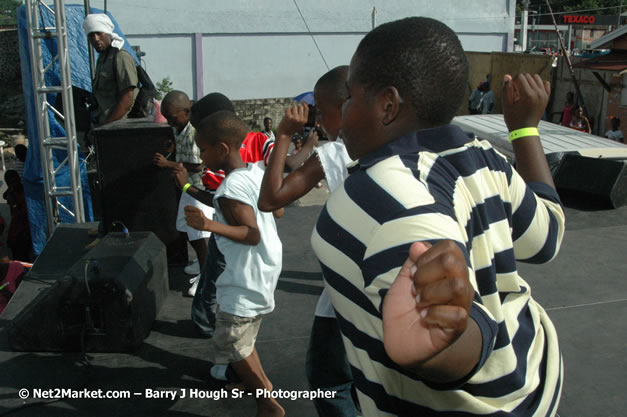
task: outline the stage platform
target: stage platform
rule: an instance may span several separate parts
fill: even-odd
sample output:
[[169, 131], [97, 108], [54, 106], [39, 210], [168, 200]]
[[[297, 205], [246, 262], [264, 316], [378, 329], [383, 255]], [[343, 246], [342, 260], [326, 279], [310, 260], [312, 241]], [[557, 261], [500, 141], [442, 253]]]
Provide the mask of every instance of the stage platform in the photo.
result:
[[[24, 353], [10, 351], [4, 330], [0, 334], [0, 416], [139, 416], [254, 416], [255, 406], [253, 398], [214, 400], [189, 396], [217, 389], [208, 383], [209, 369], [207, 339], [197, 337], [190, 319], [191, 299], [183, 296], [189, 285], [189, 276], [184, 274], [181, 266], [169, 270], [169, 294], [147, 340], [135, 354], [90, 354], [86, 363], [80, 354]], [[532, 294], [547, 310], [557, 328], [564, 358], [565, 380], [559, 411], [560, 417], [623, 416], [627, 407], [624, 388], [627, 384], [625, 348], [627, 344], [627, 263], [624, 258], [627, 245], [627, 207], [605, 210], [574, 203], [567, 210], [567, 229], [561, 253], [552, 263], [544, 266], [520, 265], [521, 274], [532, 285]], [[285, 217], [277, 222], [284, 249], [284, 266], [276, 293], [276, 309], [262, 324], [257, 346], [262, 363], [275, 388], [292, 391], [307, 390], [305, 374], [305, 355], [316, 302], [322, 287], [320, 270], [309, 243], [310, 233], [326, 196], [325, 190], [318, 190], [306, 199], [287, 208]], [[128, 399], [33, 399], [34, 388], [114, 391], [131, 393]], [[317, 415], [310, 400], [285, 400], [280, 401], [289, 416], [307, 417]], [[167, 390], [177, 392], [176, 398], [146, 398], [146, 392]], [[18, 396], [21, 389], [29, 390], [29, 398], [22, 400]]]

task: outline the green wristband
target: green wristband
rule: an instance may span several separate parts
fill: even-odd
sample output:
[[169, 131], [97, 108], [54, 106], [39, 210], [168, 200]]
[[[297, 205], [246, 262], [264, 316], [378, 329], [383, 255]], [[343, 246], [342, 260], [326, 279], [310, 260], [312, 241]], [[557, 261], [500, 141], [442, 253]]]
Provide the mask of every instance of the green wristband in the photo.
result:
[[539, 132], [537, 128], [533, 127], [529, 128], [523, 128], [515, 130], [509, 133], [509, 141], [512, 142], [517, 139], [524, 137], [533, 136], [539, 136]]
[[183, 187], [182, 189], [183, 193], [187, 193], [188, 189], [193, 185], [190, 183], [186, 183]]

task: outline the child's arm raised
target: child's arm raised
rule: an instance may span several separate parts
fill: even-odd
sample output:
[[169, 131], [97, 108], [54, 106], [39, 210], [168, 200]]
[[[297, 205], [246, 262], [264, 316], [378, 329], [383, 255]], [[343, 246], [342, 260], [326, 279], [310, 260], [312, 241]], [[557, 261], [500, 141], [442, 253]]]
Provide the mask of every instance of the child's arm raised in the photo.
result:
[[[505, 122], [510, 132], [520, 129], [537, 127], [548, 102], [550, 95], [551, 87], [549, 82], [543, 81], [539, 75], [519, 74], [513, 78], [509, 75], [505, 75], [503, 90], [503, 109]], [[555, 187], [541, 143], [539, 136], [526, 136], [512, 141], [512, 146], [515, 154], [516, 164], [516, 169], [525, 182], [542, 182], [555, 189]]]
[[301, 151], [293, 155], [287, 155], [286, 159], [285, 164], [292, 172], [302, 166], [309, 157], [314, 148], [318, 146], [318, 134], [316, 130], [312, 129], [309, 133], [307, 139], [306, 137], [305, 143], [302, 147]]
[[[565, 225], [565, 218], [540, 139], [538, 135], [527, 136], [524, 129], [520, 138], [511, 140], [515, 155], [517, 175], [512, 175], [509, 187], [512, 200], [512, 206], [516, 207], [512, 223], [512, 229], [517, 237], [514, 240], [514, 252], [518, 261], [538, 263], [548, 262], [557, 255], [564, 235]], [[504, 118], [510, 133], [519, 129], [536, 128], [546, 107], [551, 89], [549, 82], [541, 80], [540, 75], [520, 74], [515, 77], [505, 76], [503, 90], [503, 102]]]
[[253, 208], [249, 205], [241, 202], [237, 200], [221, 197], [218, 201], [223, 214], [226, 220], [229, 224], [225, 224], [205, 218], [203, 212], [197, 208], [190, 206], [185, 206], [185, 218], [188, 225], [198, 230], [203, 230], [212, 232], [242, 244], [255, 245], [259, 243], [261, 237], [256, 220], [256, 216]]
[[[285, 115], [280, 124], [275, 145], [263, 178], [258, 201], [258, 206], [260, 210], [268, 212], [282, 207], [301, 197], [311, 190], [318, 182], [324, 178], [324, 171], [317, 157], [309, 157], [304, 164], [284, 178], [283, 173], [287, 153], [291, 139], [294, 133], [302, 129], [307, 120], [308, 114], [307, 104], [302, 103], [286, 110]], [[299, 154], [307, 151], [303, 149]]]

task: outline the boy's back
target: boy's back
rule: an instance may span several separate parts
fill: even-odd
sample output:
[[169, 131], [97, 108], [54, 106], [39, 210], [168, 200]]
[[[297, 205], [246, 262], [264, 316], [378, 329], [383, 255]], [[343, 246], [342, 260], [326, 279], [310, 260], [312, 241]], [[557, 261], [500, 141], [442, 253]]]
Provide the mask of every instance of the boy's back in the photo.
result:
[[[549, 224], [563, 224], [563, 217], [556, 192], [548, 187], [536, 184], [530, 185], [544, 201], [538, 201], [517, 173], [487, 142], [473, 141], [455, 126], [430, 129], [430, 134], [409, 135], [362, 159], [340, 190], [332, 195], [322, 212], [311, 241], [320, 259], [343, 333], [348, 336], [348, 349], [374, 391], [361, 393], [362, 406], [376, 399], [376, 409], [396, 415], [418, 415], [428, 409], [482, 414], [506, 405], [514, 396], [537, 404], [529, 408], [527, 402], [522, 406], [526, 411], [537, 408], [547, 410], [559, 392], [560, 358], [555, 329], [543, 310], [530, 296], [529, 287], [516, 271], [516, 258], [523, 260], [547, 261], [555, 254], [560, 238], [558, 227], [549, 228]], [[444, 238], [454, 239], [469, 259], [470, 279], [476, 290], [474, 303], [470, 315], [479, 324], [485, 341], [479, 370], [469, 381], [461, 381], [446, 388], [430, 384], [399, 370], [386, 356], [377, 356], [384, 351], [380, 307], [383, 303], [383, 289], [391, 287], [403, 259], [396, 255], [412, 241], [438, 241]], [[539, 369], [545, 374], [540, 385], [536, 373], [540, 360], [546, 364]], [[346, 258], [341, 269], [331, 258]], [[359, 273], [340, 273], [358, 267]], [[368, 311], [369, 321], [363, 321], [363, 311]], [[504, 357], [512, 367], [502, 367]], [[374, 345], [359, 345], [367, 339]], [[347, 207], [355, 208], [346, 216]], [[400, 154], [390, 157], [392, 151]], [[373, 322], [381, 324], [371, 328]]]
[[[260, 186], [263, 176], [263, 170], [256, 165], [250, 163], [244, 168], [237, 169], [229, 173], [216, 192], [214, 199], [219, 202], [221, 197], [236, 200], [250, 206], [254, 209], [261, 238], [257, 245], [248, 245], [239, 243], [217, 234], [216, 239], [220, 251], [224, 254], [226, 266], [224, 271], [217, 281], [217, 298], [220, 309], [234, 315], [248, 317], [271, 312], [274, 308], [274, 292], [282, 266], [282, 245], [278, 235], [274, 218], [272, 213], [261, 212], [257, 207]], [[216, 204], [216, 220], [221, 223], [228, 224], [220, 204]]]
[[311, 243], [320, 260], [345, 343], [364, 415], [459, 415], [548, 416], [556, 413], [562, 383], [561, 358], [554, 328], [544, 310], [531, 298], [529, 285], [517, 274], [516, 261], [539, 262], [548, 261], [556, 254], [563, 236], [564, 218], [536, 128], [550, 96], [550, 86], [537, 75], [504, 76], [503, 107], [519, 170], [515, 171], [486, 143], [477, 142], [449, 123], [462, 102], [469, 68], [461, 44], [452, 29], [432, 19], [415, 17], [379, 25], [361, 41], [351, 61], [347, 82], [349, 93], [342, 110], [342, 130], [348, 154], [358, 162], [343, 185], [331, 197], [320, 215]]

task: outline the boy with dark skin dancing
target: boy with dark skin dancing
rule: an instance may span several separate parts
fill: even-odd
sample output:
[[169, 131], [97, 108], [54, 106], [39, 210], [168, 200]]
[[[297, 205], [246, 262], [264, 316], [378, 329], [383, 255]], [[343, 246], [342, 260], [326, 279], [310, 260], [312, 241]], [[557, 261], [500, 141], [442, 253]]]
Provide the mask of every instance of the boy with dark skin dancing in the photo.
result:
[[[175, 141], [176, 161], [169, 161], [161, 153], [156, 153], [153, 158], [153, 163], [160, 168], [177, 169], [179, 162], [185, 168], [188, 177], [185, 181], [197, 187], [202, 186], [201, 176], [202, 168], [199, 151], [194, 142], [195, 129], [190, 122], [191, 103], [186, 93], [175, 90], [169, 92], [164, 98], [161, 104], [161, 112], [168, 124], [174, 129]], [[177, 218], [177, 230], [186, 231], [189, 241], [197, 256], [198, 262], [202, 271], [207, 253], [206, 235], [201, 232], [178, 227], [182, 219], [182, 209], [180, 203]], [[183, 205], [186, 197], [182, 194], [181, 198]]]
[[[224, 269], [224, 259], [216, 244], [214, 234], [209, 239], [207, 257], [199, 279], [198, 286], [192, 306], [192, 321], [203, 336], [209, 337], [213, 335], [215, 324], [216, 293], [215, 282]], [[173, 171], [177, 186], [191, 197], [206, 205], [212, 204], [214, 194], [224, 178], [224, 173], [207, 170], [203, 175], [203, 186], [199, 187], [194, 185], [186, 186], [188, 179], [188, 172], [181, 163]], [[205, 96], [194, 104], [191, 108], [190, 123], [196, 129], [205, 118], [219, 111], [228, 111], [235, 114], [233, 103], [221, 93], [214, 92]], [[260, 136], [266, 137], [260, 132], [249, 132], [244, 140], [240, 153], [244, 162], [256, 164], [260, 166], [268, 160], [274, 146], [273, 141], [261, 140]], [[221, 367], [212, 369], [212, 375], [220, 379], [224, 379], [226, 370]], [[273, 212], [276, 218], [281, 218], [284, 212], [282, 208]]]
[[[330, 142], [318, 147], [302, 166], [284, 177], [282, 168], [285, 163], [285, 152], [294, 133], [301, 131], [308, 119], [308, 104], [302, 103], [287, 109], [279, 128], [274, 152], [270, 160], [264, 176], [258, 203], [260, 210], [268, 211], [285, 206], [306, 194], [320, 181], [326, 178], [330, 192], [334, 192], [342, 183], [348, 174], [346, 166], [351, 162], [340, 136], [342, 105], [347, 96], [346, 81], [349, 66], [341, 66], [333, 69], [322, 76], [317, 82], [314, 88], [317, 121]], [[327, 291], [323, 290], [316, 307], [314, 322], [312, 327], [306, 361], [306, 373], [311, 389], [321, 389], [335, 392], [334, 398], [318, 398], [313, 400], [319, 415], [324, 416], [349, 417], [357, 415], [352, 396], [352, 376], [332, 306]]]
[[[256, 206], [263, 171], [257, 165], [243, 162], [239, 149], [246, 134], [246, 124], [232, 112], [220, 111], [202, 120], [199, 125], [195, 139], [206, 167], [213, 171], [224, 170], [226, 177], [216, 192], [213, 201], [216, 212], [216, 220], [207, 219], [198, 208], [190, 206], [185, 207], [185, 215], [188, 225], [196, 229], [209, 231], [215, 234], [219, 250], [223, 253], [226, 266], [216, 283], [218, 304], [215, 333], [210, 341], [212, 361], [217, 364], [228, 364], [241, 380], [246, 389], [256, 393], [259, 388], [271, 392], [273, 386], [264, 371], [255, 347], [255, 343], [262, 317], [274, 310], [274, 292], [281, 269], [282, 259], [282, 249], [272, 214], [260, 212]], [[277, 401], [269, 396], [256, 396], [257, 416], [284, 416], [284, 411]]]
[[349, 155], [358, 162], [341, 188], [330, 197], [320, 215], [312, 239], [340, 325], [364, 416], [458, 415], [553, 416], [557, 411], [562, 381], [562, 364], [556, 332], [546, 312], [531, 296], [529, 286], [518, 274], [516, 261], [540, 263], [550, 261], [558, 252], [564, 230], [564, 215], [536, 129], [548, 101], [551, 86], [536, 75], [505, 76], [503, 92], [505, 119], [516, 156], [517, 171], [486, 142], [471, 138], [449, 123], [462, 103], [469, 68], [458, 38], [446, 25], [429, 18], [410, 18], [380, 25], [361, 41], [351, 61], [347, 83], [349, 95], [342, 112], [342, 133]]

